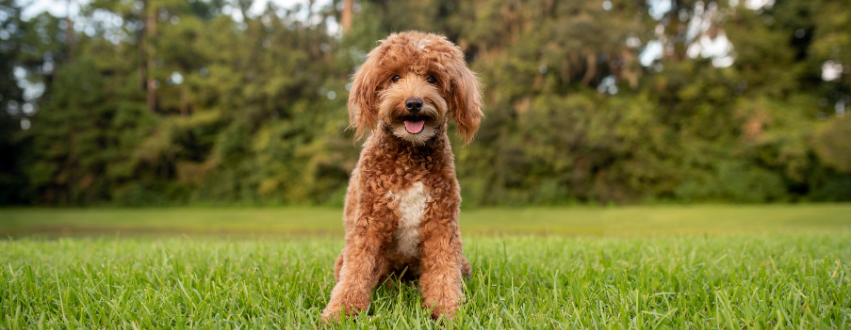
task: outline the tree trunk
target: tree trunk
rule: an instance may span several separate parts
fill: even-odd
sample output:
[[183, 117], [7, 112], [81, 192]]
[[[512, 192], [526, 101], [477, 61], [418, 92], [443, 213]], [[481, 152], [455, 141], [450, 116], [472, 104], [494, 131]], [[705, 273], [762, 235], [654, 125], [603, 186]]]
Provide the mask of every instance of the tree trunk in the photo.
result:
[[190, 114], [188, 95], [187, 89], [188, 89], [186, 85], [182, 83], [180, 90], [180, 108], [181, 116], [184, 117], [188, 117]]
[[353, 9], [354, 0], [343, 0], [344, 6], [341, 15], [341, 24], [343, 33], [347, 32], [351, 29]]
[[597, 57], [595, 53], [592, 51], [586, 55], [586, 64], [587, 66], [585, 74], [581, 81], [582, 85], [589, 85], [592, 80], [596, 74]]
[[[146, 57], [146, 34], [147, 28], [143, 26], [143, 27], [138, 33], [138, 55], [139, 57], [137, 71], [140, 79], [139, 84], [140, 90], [145, 91], [147, 83]], [[148, 7], [148, 0], [143, 0], [144, 8], [147, 9]]]
[[[152, 77], [155, 65], [153, 44], [152, 46], [149, 42], [146, 42], [148, 50], [146, 53], [147, 61], [147, 107], [150, 112], [156, 112], [156, 82]], [[153, 8], [153, 0], [146, 0], [146, 9], [148, 14], [146, 26], [146, 37], [148, 41], [155, 39], [156, 27], [157, 12], [156, 8]]]
[[253, 2], [253, 0], [239, 0], [237, 3], [241, 14], [243, 18], [242, 21], [245, 23], [247, 23], [249, 19], [247, 11], [251, 6]]
[[66, 15], [65, 19], [66, 27], [64, 32], [65, 36], [65, 41], [67, 49], [66, 54], [66, 60], [70, 60], [73, 54], [72, 50], [74, 42], [73, 29], [73, 22], [70, 17], [70, 8], [72, 0], [68, 0], [66, 3]]

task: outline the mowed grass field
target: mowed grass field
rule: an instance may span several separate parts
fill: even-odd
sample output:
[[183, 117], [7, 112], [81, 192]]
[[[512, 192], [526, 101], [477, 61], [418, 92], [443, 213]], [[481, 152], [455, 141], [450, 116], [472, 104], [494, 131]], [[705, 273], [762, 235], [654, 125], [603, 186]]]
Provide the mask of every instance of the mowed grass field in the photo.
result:
[[[421, 305], [416, 283], [382, 283], [373, 294], [373, 303], [365, 314], [331, 327], [365, 329], [510, 329], [611, 328], [684, 329], [688, 328], [761, 329], [851, 329], [851, 205], [801, 205], [793, 206], [726, 206], [463, 210], [462, 230], [465, 234], [465, 254], [473, 265], [474, 275], [464, 281], [467, 300], [455, 322], [432, 321]], [[7, 237], [0, 246], [0, 328], [148, 329], [165, 328], [281, 329], [322, 327], [318, 317], [333, 287], [332, 263], [342, 247], [341, 210], [300, 208], [264, 209], [188, 209], [14, 209], [0, 210], [0, 231]]]
[[[463, 234], [508, 234], [620, 236], [689, 234], [715, 234], [814, 231], [820, 232], [851, 231], [851, 204], [825, 204], [821, 205], [782, 205], [742, 206], [719, 205], [638, 207], [515, 208], [495, 208], [462, 210], [460, 221]], [[283, 234], [342, 235], [342, 208], [191, 208], [109, 209], [0, 209], [0, 235], [12, 236], [36, 234], [63, 235], [119, 234], [157, 234], [162, 233], [195, 234]]]

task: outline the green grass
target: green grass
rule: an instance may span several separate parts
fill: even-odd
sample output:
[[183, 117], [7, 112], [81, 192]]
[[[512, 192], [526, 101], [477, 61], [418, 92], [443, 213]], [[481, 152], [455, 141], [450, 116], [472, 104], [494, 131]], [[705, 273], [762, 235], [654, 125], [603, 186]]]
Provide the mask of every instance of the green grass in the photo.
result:
[[[457, 321], [444, 323], [442, 329], [653, 328], [851, 329], [851, 219], [848, 206], [733, 206], [478, 210], [463, 213], [465, 235], [465, 253], [473, 265], [474, 275], [465, 281], [467, 298]], [[18, 236], [0, 242], [0, 328], [19, 329], [48, 328], [144, 329], [167, 328], [315, 328], [333, 285], [332, 264], [343, 243], [336, 234], [315, 236], [244, 234], [263, 228], [264, 220], [275, 232], [334, 231], [339, 224], [339, 211], [302, 209], [28, 210], [0, 210], [0, 228], [16, 228], [19, 234], [52, 225], [90, 227], [175, 231], [158, 235], [100, 234], [80, 237]], [[334, 327], [366, 329], [442, 328], [420, 306], [416, 283], [384, 283], [375, 291], [369, 312]], [[198, 235], [212, 222], [214, 233], [221, 229], [241, 235]], [[580, 235], [537, 235], [544, 232]], [[110, 215], [118, 225], [109, 227]]]
[[[626, 236], [719, 233], [743, 233], [785, 231], [851, 231], [851, 204], [825, 204], [821, 205], [747, 205], [737, 206], [723, 205], [636, 207], [518, 208], [498, 208], [463, 210], [460, 219], [462, 231], [467, 234], [486, 234], [501, 233]], [[0, 209], [0, 235], [25, 235], [35, 233], [70, 234], [159, 233], [165, 232], [186, 233], [229, 233], [233, 234], [258, 233], [320, 233], [337, 235], [342, 233], [342, 210], [330, 208], [264, 208], [252, 209], [230, 208], [165, 208], [153, 209]]]

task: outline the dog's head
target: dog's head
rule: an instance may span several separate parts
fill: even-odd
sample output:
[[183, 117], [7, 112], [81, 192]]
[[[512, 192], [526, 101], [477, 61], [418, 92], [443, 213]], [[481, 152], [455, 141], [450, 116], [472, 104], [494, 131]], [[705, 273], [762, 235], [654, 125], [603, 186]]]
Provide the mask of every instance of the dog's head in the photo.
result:
[[361, 138], [370, 130], [374, 129], [379, 120], [391, 126], [394, 135], [416, 144], [422, 144], [432, 138], [451, 117], [457, 124], [459, 133], [468, 144], [472, 140], [478, 128], [482, 114], [478, 79], [473, 72], [467, 67], [462, 50], [442, 36], [417, 32], [406, 32], [391, 35], [369, 53], [365, 62], [354, 75], [348, 102], [351, 126], [355, 128], [357, 138]]

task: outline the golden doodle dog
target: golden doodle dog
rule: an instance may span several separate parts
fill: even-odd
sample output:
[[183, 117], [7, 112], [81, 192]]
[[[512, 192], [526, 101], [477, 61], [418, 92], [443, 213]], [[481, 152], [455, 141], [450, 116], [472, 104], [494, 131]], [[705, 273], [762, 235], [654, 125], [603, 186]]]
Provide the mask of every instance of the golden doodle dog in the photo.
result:
[[358, 163], [352, 174], [347, 191], [344, 212], [345, 246], [336, 261], [334, 274], [336, 281], [330, 300], [322, 315], [325, 320], [335, 320], [344, 315], [354, 315], [369, 308], [371, 290], [391, 274], [403, 274], [418, 277], [423, 299], [423, 307], [430, 309], [433, 318], [453, 319], [462, 299], [462, 274], [472, 274], [469, 264], [462, 254], [462, 241], [458, 221], [461, 198], [447, 129], [450, 118], [456, 122], [460, 136], [468, 143], [474, 138], [482, 116], [479, 83], [474, 73], [467, 67], [462, 50], [441, 35], [414, 32], [391, 34], [369, 53], [365, 62], [354, 75], [348, 103], [351, 124], [358, 139], [371, 132], [365, 143]]

